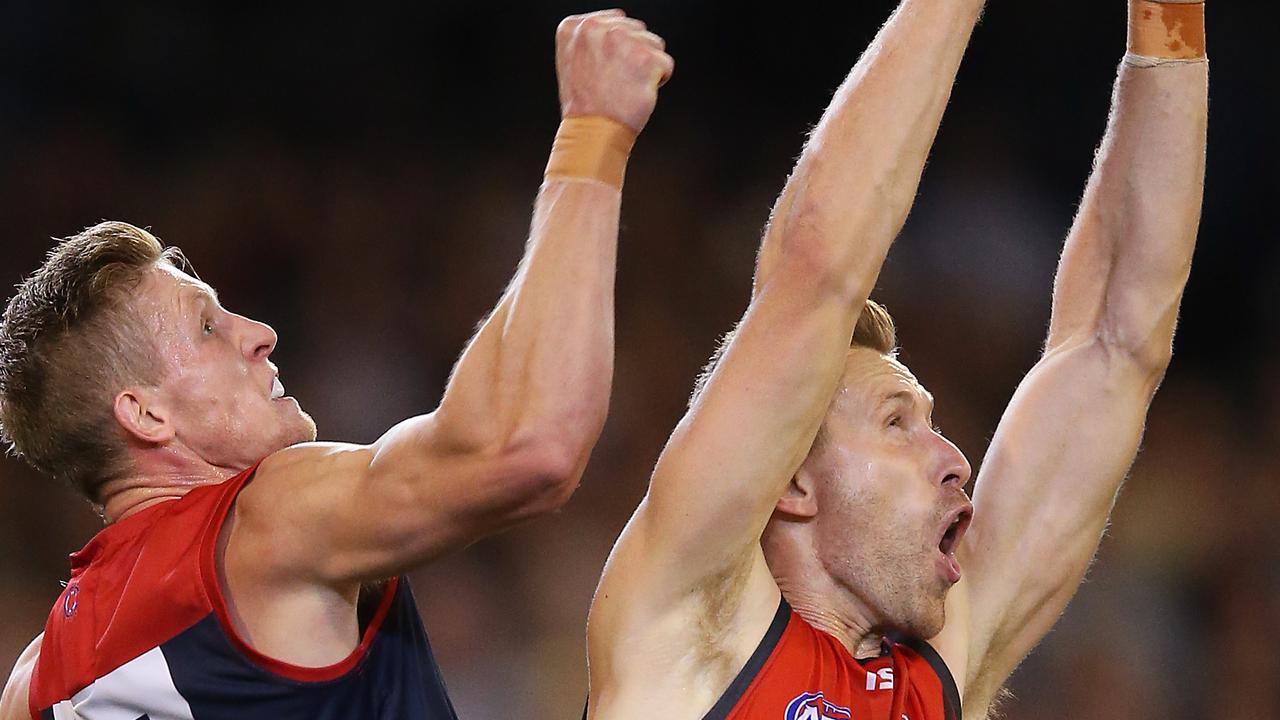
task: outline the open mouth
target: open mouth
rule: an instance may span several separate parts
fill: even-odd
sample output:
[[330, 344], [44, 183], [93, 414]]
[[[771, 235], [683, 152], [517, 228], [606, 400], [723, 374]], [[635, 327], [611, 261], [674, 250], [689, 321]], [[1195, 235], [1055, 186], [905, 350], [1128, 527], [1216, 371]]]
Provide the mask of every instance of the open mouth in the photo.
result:
[[972, 519], [972, 506], [967, 503], [948, 514], [949, 521], [943, 533], [938, 545], [939, 550], [943, 556], [943, 563], [946, 575], [953, 584], [959, 581], [961, 574], [961, 570], [955, 552]]
[[270, 396], [271, 399], [279, 399], [285, 396], [285, 392], [284, 388], [278, 377], [279, 376], [274, 376]]
[[953, 554], [956, 547], [966, 531], [972, 516], [971, 511], [963, 509], [953, 513], [953, 517], [939, 543], [939, 549], [945, 555]]

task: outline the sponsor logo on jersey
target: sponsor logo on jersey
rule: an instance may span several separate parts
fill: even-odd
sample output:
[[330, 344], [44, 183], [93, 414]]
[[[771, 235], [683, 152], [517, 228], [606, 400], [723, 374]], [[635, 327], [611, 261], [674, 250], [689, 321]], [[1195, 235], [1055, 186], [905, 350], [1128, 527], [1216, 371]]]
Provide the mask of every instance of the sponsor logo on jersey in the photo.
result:
[[784, 720], [853, 720], [849, 708], [842, 707], [825, 700], [822, 692], [807, 692], [796, 697], [787, 706]]
[[866, 690], [870, 691], [879, 690], [892, 690], [894, 687], [894, 670], [890, 667], [886, 667], [874, 672], [868, 672], [866, 679]]

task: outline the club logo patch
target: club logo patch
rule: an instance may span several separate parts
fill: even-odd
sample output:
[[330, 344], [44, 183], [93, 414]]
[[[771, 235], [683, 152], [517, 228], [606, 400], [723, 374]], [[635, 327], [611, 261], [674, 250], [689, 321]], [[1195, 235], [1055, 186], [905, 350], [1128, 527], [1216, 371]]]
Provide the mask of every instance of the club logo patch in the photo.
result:
[[74, 616], [78, 608], [80, 588], [75, 583], [69, 586], [64, 594], [63, 607], [64, 617], [69, 619]]
[[784, 720], [853, 720], [850, 710], [825, 700], [822, 692], [808, 692], [800, 695], [793, 699], [787, 706]]

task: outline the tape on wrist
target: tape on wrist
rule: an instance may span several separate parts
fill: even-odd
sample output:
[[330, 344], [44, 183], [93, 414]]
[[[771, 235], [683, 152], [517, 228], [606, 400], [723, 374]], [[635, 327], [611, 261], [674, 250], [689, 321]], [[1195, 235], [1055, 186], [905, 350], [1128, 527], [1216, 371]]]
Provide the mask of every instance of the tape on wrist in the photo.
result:
[[577, 116], [563, 119], [558, 129], [545, 173], [546, 179], [569, 179], [592, 180], [622, 189], [627, 159], [638, 133], [624, 124], [603, 116]]
[[1205, 0], [1130, 0], [1129, 11], [1128, 53], [1124, 61], [1139, 68], [1166, 64], [1206, 62]]

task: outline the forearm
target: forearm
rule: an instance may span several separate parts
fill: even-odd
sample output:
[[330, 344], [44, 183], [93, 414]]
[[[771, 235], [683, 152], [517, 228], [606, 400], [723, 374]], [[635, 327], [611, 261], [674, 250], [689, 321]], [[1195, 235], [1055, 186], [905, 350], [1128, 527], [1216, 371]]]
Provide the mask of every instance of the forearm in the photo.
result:
[[[237, 501], [239, 557], [260, 558], [265, 547], [290, 572], [302, 569], [331, 587], [393, 576], [509, 525], [560, 507], [575, 490], [587, 457], [598, 436], [607, 407], [612, 363], [612, 294], [620, 190], [600, 183], [549, 179], [537, 199], [527, 251], [510, 285], [463, 355], [435, 413], [408, 419], [391, 428], [370, 446], [307, 444], [272, 455], [258, 471], [273, 481], [255, 485]], [[290, 522], [278, 523], [281, 497], [290, 497]]]
[[500, 416], [507, 418], [512, 429], [532, 428], [540, 433], [547, 428], [578, 444], [592, 444], [602, 428], [607, 410], [613, 367], [614, 333], [614, 287], [621, 190], [596, 182], [556, 179], [544, 183], [534, 212], [529, 248], [524, 266], [504, 300], [506, 312], [497, 351], [499, 358], [494, 379], [503, 395], [496, 401]]
[[607, 408], [613, 362], [613, 295], [620, 196], [625, 166], [631, 147], [655, 107], [659, 87], [673, 73], [674, 61], [664, 52], [665, 42], [637, 20], [616, 9], [566, 17], [556, 29], [556, 68], [562, 120], [535, 208], [526, 254], [509, 288], [458, 364], [436, 415], [437, 432], [455, 451], [510, 454], [535, 446], [562, 458], [552, 474], [575, 480], [601, 430]]
[[854, 302], [868, 295], [892, 240], [901, 229], [916, 193], [923, 168], [943, 115], [964, 52], [983, 4], [980, 0], [904, 0], [841, 85], [810, 138], [775, 207], [761, 252], [756, 280], [757, 290], [768, 280], [776, 266], [794, 257], [817, 257], [829, 265], [852, 292]]
[[[535, 443], [551, 443], [564, 447], [580, 462], [599, 434], [607, 408], [612, 373], [614, 325], [613, 296], [621, 189], [610, 182], [558, 172], [554, 162], [536, 200], [526, 252], [509, 287], [459, 362], [441, 403], [440, 415], [446, 421], [449, 439], [466, 450], [510, 448]], [[635, 134], [629, 134], [622, 149], [613, 149], [624, 154]], [[590, 174], [581, 168], [570, 172]]]
[[1189, 272], [1200, 216], [1205, 165], [1208, 80], [1207, 61], [1179, 62], [1140, 67], [1127, 60], [1120, 69], [1113, 97], [1111, 117], [1079, 213], [1064, 250], [1055, 289], [1054, 310], [1048, 345], [1050, 350], [1079, 338], [1094, 338], [1161, 371], [1167, 363], [1180, 300]]

